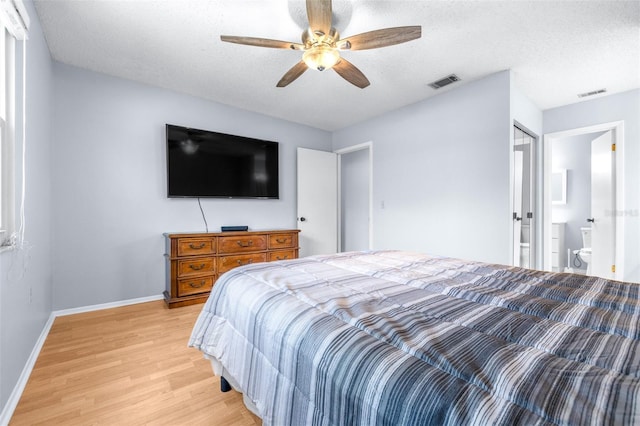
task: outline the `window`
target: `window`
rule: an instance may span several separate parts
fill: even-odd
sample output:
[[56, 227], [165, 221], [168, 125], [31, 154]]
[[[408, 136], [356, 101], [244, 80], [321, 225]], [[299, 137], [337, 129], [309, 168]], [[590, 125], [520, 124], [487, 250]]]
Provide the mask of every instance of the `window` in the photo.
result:
[[8, 245], [15, 226], [13, 218], [14, 201], [13, 180], [13, 166], [14, 158], [12, 154], [14, 142], [14, 119], [13, 108], [15, 104], [14, 87], [14, 41], [3, 24], [0, 33], [0, 59], [2, 63], [0, 69], [0, 82], [1, 86], [0, 97], [0, 238], [3, 245]]
[[[29, 22], [28, 15], [21, 0], [5, 0], [0, 3], [0, 246], [9, 246], [14, 245], [16, 240], [15, 233], [16, 228], [15, 221], [15, 166], [16, 124], [24, 126], [24, 108], [19, 114], [16, 110], [16, 96], [24, 97], [24, 74], [26, 62], [26, 44], [23, 42], [21, 51], [23, 60], [19, 61], [16, 54], [16, 40], [26, 40]], [[23, 89], [16, 89], [16, 75], [19, 72], [23, 74]], [[24, 148], [24, 128], [23, 126], [22, 139]]]

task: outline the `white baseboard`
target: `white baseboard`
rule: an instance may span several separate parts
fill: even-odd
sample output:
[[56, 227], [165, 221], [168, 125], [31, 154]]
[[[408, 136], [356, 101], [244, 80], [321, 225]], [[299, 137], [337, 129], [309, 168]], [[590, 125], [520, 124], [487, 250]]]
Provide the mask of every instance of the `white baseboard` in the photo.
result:
[[50, 330], [56, 317], [119, 307], [159, 300], [163, 300], [163, 295], [156, 296], [152, 296], [121, 301], [55, 311], [52, 311], [37, 341], [7, 402], [0, 413], [0, 426], [7, 426], [25, 388], [31, 373]]
[[121, 301], [87, 306], [83, 307], [66, 309], [62, 310], [54, 311], [52, 313], [55, 317], [95, 311], [125, 306], [159, 300], [161, 300], [164, 298], [162, 294], [154, 296], [151, 296]]

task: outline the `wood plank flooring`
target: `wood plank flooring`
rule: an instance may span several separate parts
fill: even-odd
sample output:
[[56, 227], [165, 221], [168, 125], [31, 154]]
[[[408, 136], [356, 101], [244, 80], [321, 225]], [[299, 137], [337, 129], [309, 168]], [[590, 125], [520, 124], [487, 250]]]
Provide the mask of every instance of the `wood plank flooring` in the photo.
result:
[[221, 393], [219, 378], [214, 376], [208, 361], [204, 360], [200, 351], [186, 347], [192, 327], [202, 307], [197, 305], [171, 309], [166, 308], [163, 301], [158, 301], [56, 318], [9, 425], [97, 425], [229, 425], [234, 426], [261, 425], [261, 421], [244, 407], [241, 394], [234, 391]]

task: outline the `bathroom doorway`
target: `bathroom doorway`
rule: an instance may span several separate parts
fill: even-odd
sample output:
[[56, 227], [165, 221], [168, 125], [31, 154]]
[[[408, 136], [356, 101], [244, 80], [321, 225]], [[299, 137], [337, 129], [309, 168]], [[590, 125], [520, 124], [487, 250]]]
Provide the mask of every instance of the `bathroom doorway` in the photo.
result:
[[622, 182], [622, 122], [593, 126], [545, 135], [544, 152], [544, 197], [544, 270], [575, 272], [613, 279], [621, 279], [623, 272], [623, 217], [615, 213], [623, 210], [622, 190], [616, 182]]

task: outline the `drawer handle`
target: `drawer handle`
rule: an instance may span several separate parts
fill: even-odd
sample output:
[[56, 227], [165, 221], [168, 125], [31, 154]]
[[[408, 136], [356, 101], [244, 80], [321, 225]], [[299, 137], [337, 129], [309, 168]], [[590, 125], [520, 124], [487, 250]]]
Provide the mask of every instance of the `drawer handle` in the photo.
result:
[[284, 255], [283, 257], [279, 256], [276, 256], [276, 259], [279, 260], [284, 260], [288, 259], [288, 255]]
[[252, 246], [253, 244], [253, 240], [250, 240], [246, 242], [241, 241], [237, 241], [238, 246], [246, 248]]
[[286, 238], [276, 238], [276, 242], [282, 244], [287, 242], [289, 240]]
[[242, 265], [251, 264], [253, 260], [254, 259], [249, 259], [249, 260], [243, 263], [243, 261], [239, 259], [240, 260], [237, 260], [238, 265]]
[[204, 242], [197, 246], [192, 243], [189, 244], [189, 247], [194, 250], [198, 250], [204, 248], [206, 244]]
[[194, 282], [191, 282], [189, 283], [190, 287], [195, 288], [200, 288], [204, 286], [205, 284], [205, 280], [201, 280], [199, 284]]
[[202, 269], [207, 265], [203, 264], [197, 265], [193, 264], [190, 264], [189, 267], [194, 270], [200, 270]]

